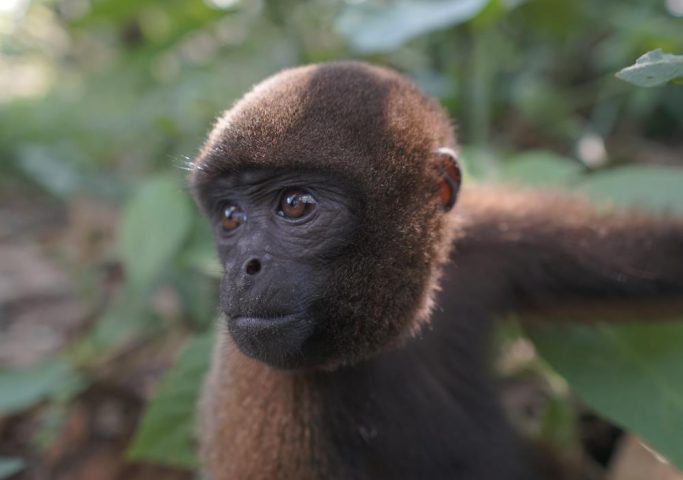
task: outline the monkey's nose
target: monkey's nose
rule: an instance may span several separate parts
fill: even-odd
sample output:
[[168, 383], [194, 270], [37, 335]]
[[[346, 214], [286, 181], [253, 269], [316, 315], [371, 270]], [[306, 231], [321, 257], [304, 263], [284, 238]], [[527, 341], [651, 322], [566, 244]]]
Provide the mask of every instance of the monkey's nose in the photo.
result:
[[262, 266], [260, 260], [256, 258], [251, 258], [245, 262], [244, 267], [244, 272], [248, 275], [254, 275], [258, 274], [261, 270]]

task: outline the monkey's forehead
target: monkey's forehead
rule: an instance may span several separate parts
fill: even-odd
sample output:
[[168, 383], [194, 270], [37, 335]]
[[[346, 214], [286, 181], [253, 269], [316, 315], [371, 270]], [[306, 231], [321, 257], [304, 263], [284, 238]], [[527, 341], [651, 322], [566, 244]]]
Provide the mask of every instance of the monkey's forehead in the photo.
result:
[[442, 146], [454, 147], [455, 140], [450, 122], [437, 103], [426, 96], [409, 80], [393, 71], [357, 62], [340, 62], [300, 67], [283, 71], [257, 85], [220, 118], [196, 161], [198, 167], [230, 170], [234, 168], [295, 166], [331, 169], [363, 175], [388, 174], [393, 178], [402, 173], [412, 175], [423, 173], [431, 152]]

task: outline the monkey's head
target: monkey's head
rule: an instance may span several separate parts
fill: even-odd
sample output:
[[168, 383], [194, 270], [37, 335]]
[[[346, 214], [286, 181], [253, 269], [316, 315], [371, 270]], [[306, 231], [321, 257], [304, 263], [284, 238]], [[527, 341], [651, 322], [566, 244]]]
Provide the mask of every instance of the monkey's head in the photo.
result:
[[454, 156], [455, 140], [450, 122], [436, 103], [424, 95], [409, 81], [393, 71], [352, 62], [301, 67], [284, 71], [257, 85], [219, 119], [193, 164], [190, 182], [197, 200], [211, 222], [224, 274], [221, 290], [221, 304], [232, 339], [244, 354], [280, 368], [326, 367], [355, 362], [401, 342], [427, 321], [442, 264], [446, 261], [452, 237], [451, 210], [459, 189], [460, 175]]

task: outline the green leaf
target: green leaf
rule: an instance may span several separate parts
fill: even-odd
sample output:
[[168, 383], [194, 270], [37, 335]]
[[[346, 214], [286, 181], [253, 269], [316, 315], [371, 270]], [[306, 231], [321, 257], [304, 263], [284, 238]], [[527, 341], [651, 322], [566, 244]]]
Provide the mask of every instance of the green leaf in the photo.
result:
[[138, 294], [128, 287], [120, 292], [112, 303], [110, 308], [99, 318], [86, 339], [89, 343], [94, 355], [101, 355], [124, 346], [133, 339], [144, 333], [147, 333], [159, 328], [158, 319], [150, 313], [148, 306], [146, 302], [147, 298]]
[[574, 182], [582, 175], [583, 167], [577, 162], [546, 151], [530, 151], [515, 156], [505, 163], [502, 172], [502, 180], [528, 186], [543, 187], [566, 185]]
[[120, 228], [120, 249], [123, 261], [132, 284], [138, 288], [146, 288], [154, 281], [177, 253], [190, 230], [192, 223], [192, 208], [188, 198], [178, 182], [172, 176], [162, 175], [147, 181], [131, 199], [125, 207]]
[[462, 23], [473, 18], [485, 8], [490, 0], [396, 0], [389, 2], [380, 2], [371, 0], [355, 5], [348, 5], [337, 19], [335, 24], [337, 29], [350, 43], [353, 48], [361, 52], [384, 52], [392, 50], [410, 39], [435, 30]]
[[597, 201], [607, 201], [622, 207], [631, 207], [635, 206], [660, 211], [679, 213], [683, 213], [683, 169], [676, 167], [670, 167], [634, 166], [608, 170], [587, 177], [579, 186], [580, 191]]
[[652, 87], [661, 85], [671, 81], [683, 80], [683, 55], [676, 55], [663, 53], [660, 49], [648, 52], [637, 59], [635, 64], [623, 69], [616, 74], [616, 77], [623, 80], [638, 86], [645, 87]]
[[213, 335], [206, 334], [191, 338], [182, 350], [175, 364], [165, 376], [156, 394], [149, 405], [133, 442], [127, 453], [129, 459], [149, 461], [178, 468], [194, 469], [197, 465], [194, 452], [193, 434], [195, 430], [195, 413], [197, 400], [204, 374], [208, 368], [213, 340]]
[[171, 284], [180, 296], [184, 309], [186, 322], [199, 332], [205, 332], [214, 324], [216, 307], [216, 298], [218, 298], [218, 286], [215, 280], [199, 272], [193, 271], [180, 271], [171, 278]]
[[63, 161], [55, 150], [41, 145], [27, 145], [20, 149], [20, 154], [18, 158], [18, 166], [24, 173], [49, 192], [56, 196], [65, 197], [74, 193], [82, 185], [83, 181], [82, 175], [71, 165]]
[[531, 337], [543, 358], [563, 376], [567, 379], [576, 393], [591, 407], [617, 424], [635, 433], [679, 467], [683, 467], [683, 362], [683, 324], [666, 323], [659, 325], [588, 326], [584, 325], [536, 325], [528, 329]]
[[192, 228], [192, 232], [179, 255], [178, 260], [180, 266], [196, 269], [214, 278], [220, 278], [222, 274], [222, 268], [216, 252], [216, 248], [211, 230], [208, 223], [202, 216], [196, 213]]
[[0, 414], [11, 414], [26, 409], [63, 389], [70, 389], [79, 381], [79, 377], [67, 361], [51, 359], [50, 361], [27, 369], [12, 371], [0, 371], [0, 410]]
[[19, 472], [24, 469], [26, 465], [24, 461], [20, 458], [4, 457], [0, 457], [0, 480], [8, 478]]

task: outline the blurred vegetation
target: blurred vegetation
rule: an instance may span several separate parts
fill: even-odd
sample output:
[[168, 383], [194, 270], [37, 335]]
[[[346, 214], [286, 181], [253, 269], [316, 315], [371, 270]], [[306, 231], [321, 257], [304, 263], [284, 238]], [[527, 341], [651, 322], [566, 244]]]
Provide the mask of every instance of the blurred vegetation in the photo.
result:
[[[469, 180], [506, 181], [529, 186], [554, 186], [583, 191], [597, 200], [667, 211], [683, 212], [683, 88], [674, 83], [682, 77], [680, 55], [683, 50], [683, 3], [679, 0], [525, 0], [307, 0], [32, 0], [0, 0], [0, 198], [37, 197], [67, 218], [78, 205], [101, 206], [108, 212], [87, 238], [57, 248], [63, 265], [68, 269], [87, 308], [88, 324], [57, 353], [25, 369], [0, 369], [0, 417], [39, 407], [40, 427], [28, 444], [38, 452], [48, 448], [70, 403], [133, 351], [152, 356], [186, 345], [161, 385], [128, 450], [130, 459], [192, 469], [195, 463], [191, 442], [193, 405], [207, 361], [220, 267], [215, 262], [209, 232], [184, 190], [183, 172], [216, 117], [254, 83], [286, 66], [352, 57], [390, 66], [407, 74], [442, 102], [457, 121]], [[678, 465], [683, 467], [683, 390], [672, 369], [683, 362], [678, 343], [664, 342], [668, 338], [682, 338], [680, 329], [665, 335], [606, 327], [598, 332], [538, 333], [533, 336], [543, 354], [591, 406], [621, 426], [634, 430]], [[572, 399], [561, 388], [548, 404], [547, 422], [535, 432], [571, 450]], [[668, 353], [657, 356], [649, 349], [616, 359], [603, 338], [625, 339], [634, 351], [643, 335]], [[667, 430], [642, 424], [640, 404], [650, 402]], [[607, 358], [615, 359], [609, 388], [600, 390], [599, 370], [592, 367]], [[595, 361], [579, 369], [562, 345], [565, 339]], [[0, 457], [0, 478], [25, 467], [20, 459]], [[635, 371], [658, 379], [657, 388], [629, 377]], [[613, 402], [627, 385], [633, 401]], [[656, 50], [631, 67], [640, 55]]]

